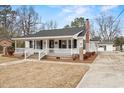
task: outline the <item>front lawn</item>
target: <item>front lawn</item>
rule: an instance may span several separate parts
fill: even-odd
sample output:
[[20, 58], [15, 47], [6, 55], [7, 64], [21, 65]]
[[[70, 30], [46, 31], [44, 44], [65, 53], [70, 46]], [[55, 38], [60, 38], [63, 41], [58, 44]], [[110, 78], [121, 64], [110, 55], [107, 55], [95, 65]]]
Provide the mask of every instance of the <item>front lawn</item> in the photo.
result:
[[39, 87], [43, 88], [42, 87], [46, 88], [50, 87], [55, 88], [63, 88], [70, 87], [72, 88], [77, 86], [77, 85], [80, 81], [86, 72], [88, 71], [89, 67], [87, 66], [81, 65], [67, 64], [49, 63], [27, 62], [26, 63], [16, 64], [17, 65], [12, 65], [5, 67], [0, 66], [0, 87], [14, 87], [12, 88], [19, 87], [31, 87], [35, 88]]
[[9, 61], [14, 61], [22, 59], [20, 56], [20, 58], [15, 56], [7, 56], [9, 57], [2, 56], [0, 53], [0, 63], [11, 62]]

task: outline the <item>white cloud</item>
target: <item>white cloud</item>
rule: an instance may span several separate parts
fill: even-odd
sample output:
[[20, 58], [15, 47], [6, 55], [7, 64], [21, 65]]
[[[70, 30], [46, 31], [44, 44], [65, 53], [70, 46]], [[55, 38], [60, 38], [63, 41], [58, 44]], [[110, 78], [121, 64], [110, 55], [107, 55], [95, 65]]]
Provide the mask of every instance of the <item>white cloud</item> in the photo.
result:
[[89, 10], [90, 9], [86, 6], [80, 6], [76, 5], [78, 6], [67, 6], [60, 8], [62, 9], [62, 13], [61, 11], [60, 15], [65, 15], [72, 14], [79, 15], [85, 13], [87, 13], [85, 12]]
[[108, 11], [114, 8], [118, 7], [118, 5], [104, 5], [106, 6], [102, 6], [101, 9], [102, 12]]
[[90, 7], [91, 9], [91, 6], [77, 6], [79, 5], [75, 6], [74, 5], [72, 6], [65, 6], [61, 7], [61, 11], [62, 10], [60, 14], [58, 15], [65, 18], [62, 20], [65, 20], [67, 24], [70, 24], [71, 21], [75, 19], [74, 18], [78, 17], [82, 17], [80, 16], [84, 17], [91, 11]]

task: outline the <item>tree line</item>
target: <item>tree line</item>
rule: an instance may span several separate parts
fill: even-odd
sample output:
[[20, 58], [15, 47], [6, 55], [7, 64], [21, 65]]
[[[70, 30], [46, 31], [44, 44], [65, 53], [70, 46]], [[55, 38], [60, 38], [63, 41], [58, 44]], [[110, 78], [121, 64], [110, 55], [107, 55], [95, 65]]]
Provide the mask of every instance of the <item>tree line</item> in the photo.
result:
[[0, 35], [6, 35], [11, 37], [16, 36], [28, 35], [36, 32], [40, 30], [49, 29], [53, 29], [57, 28], [57, 22], [52, 20], [51, 20], [47, 22], [43, 22], [41, 21], [41, 17], [39, 15], [35, 10], [34, 7], [30, 6], [21, 6], [15, 10], [12, 9], [12, 6], [8, 5], [1, 5], [0, 8]]

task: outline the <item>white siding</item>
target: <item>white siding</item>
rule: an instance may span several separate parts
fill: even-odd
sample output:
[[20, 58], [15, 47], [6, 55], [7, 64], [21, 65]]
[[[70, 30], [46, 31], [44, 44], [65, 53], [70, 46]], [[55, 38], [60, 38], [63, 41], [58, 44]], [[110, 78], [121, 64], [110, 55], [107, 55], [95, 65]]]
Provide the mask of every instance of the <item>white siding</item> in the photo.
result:
[[78, 38], [77, 41], [77, 48], [80, 49], [78, 48], [83, 47], [83, 42], [82, 38]]
[[111, 44], [107, 44], [106, 47], [106, 51], [113, 51], [113, 45]]
[[25, 48], [29, 48], [29, 41], [25, 41]]
[[[104, 46], [102, 47], [98, 47], [98, 51], [102, 52], [100, 51], [106, 51], [111, 52], [115, 50], [115, 47], [113, 47], [113, 44], [99, 44], [99, 46]], [[106, 50], [105, 48], [106, 46]]]
[[[79, 55], [79, 48], [82, 47], [83, 47], [83, 43], [84, 43], [82, 38], [78, 38], [77, 41], [77, 46], [76, 50], [74, 49], [73, 51], [77, 52]], [[86, 52], [85, 48], [83, 51], [83, 54], [87, 53]]]
[[98, 50], [100, 52], [105, 51], [103, 47], [99, 47]]
[[[97, 52], [98, 50], [97, 46], [97, 42], [95, 41], [90, 41], [90, 51], [93, 52], [93, 51]], [[100, 48], [100, 50], [101, 50], [101, 49]]]

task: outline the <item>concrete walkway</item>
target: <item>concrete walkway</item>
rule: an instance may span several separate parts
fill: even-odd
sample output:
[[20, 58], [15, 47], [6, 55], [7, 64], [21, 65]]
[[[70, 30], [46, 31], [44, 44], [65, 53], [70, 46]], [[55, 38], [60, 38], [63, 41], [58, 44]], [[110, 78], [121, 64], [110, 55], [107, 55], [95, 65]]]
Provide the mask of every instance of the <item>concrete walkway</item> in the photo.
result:
[[90, 66], [90, 70], [87, 72], [78, 85], [77, 88], [109, 88], [124, 87], [124, 56], [122, 55], [118, 55], [114, 53], [112, 53], [107, 55], [102, 54], [97, 57], [94, 63]]

